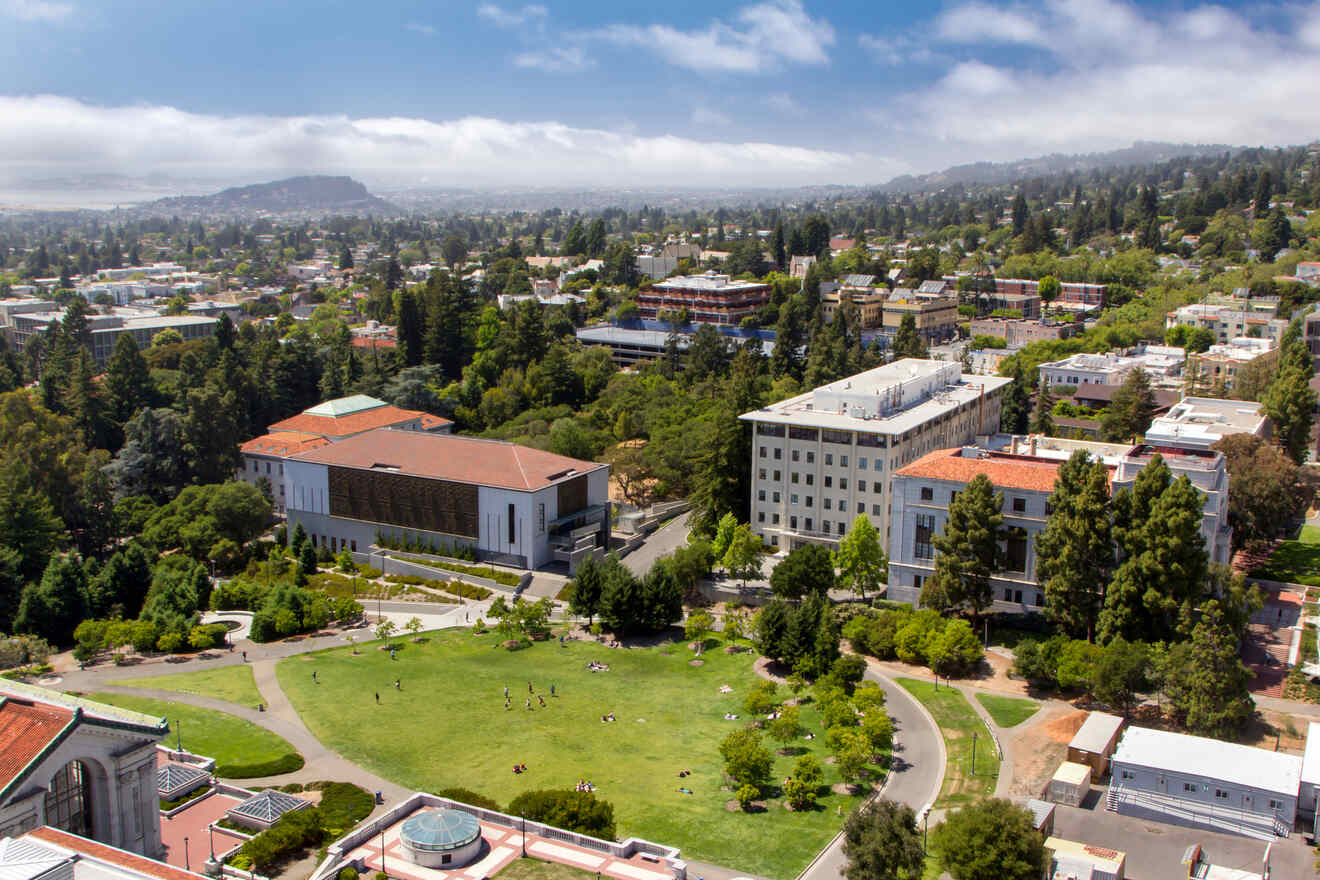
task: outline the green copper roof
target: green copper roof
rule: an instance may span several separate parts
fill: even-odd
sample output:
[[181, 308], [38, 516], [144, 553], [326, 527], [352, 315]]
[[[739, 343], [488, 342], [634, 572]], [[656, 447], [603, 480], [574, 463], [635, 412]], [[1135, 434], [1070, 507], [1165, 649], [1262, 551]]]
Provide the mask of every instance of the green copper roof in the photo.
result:
[[440, 851], [457, 849], [470, 843], [480, 835], [480, 827], [476, 818], [467, 812], [453, 809], [439, 809], [419, 813], [407, 819], [400, 828], [400, 836], [405, 844], [417, 850]]

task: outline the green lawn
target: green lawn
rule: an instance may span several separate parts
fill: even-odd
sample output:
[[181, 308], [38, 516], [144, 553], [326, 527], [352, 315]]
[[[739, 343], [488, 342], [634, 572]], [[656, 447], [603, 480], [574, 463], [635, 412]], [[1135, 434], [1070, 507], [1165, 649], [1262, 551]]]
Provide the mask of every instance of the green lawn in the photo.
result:
[[185, 750], [216, 759], [216, 775], [226, 778], [250, 778], [295, 771], [303, 766], [303, 759], [285, 739], [246, 720], [227, 714], [176, 702], [110, 693], [87, 694], [89, 699], [169, 719], [171, 731], [163, 743], [174, 748], [179, 740], [179, 722], [182, 722], [182, 744]]
[[150, 677], [114, 680], [107, 683], [113, 685], [164, 690], [224, 700], [252, 708], [264, 700], [257, 688], [251, 667], [245, 664]]
[[[680, 645], [611, 651], [595, 643], [545, 642], [515, 653], [495, 647], [495, 636], [451, 630], [433, 633], [420, 645], [401, 638], [397, 662], [374, 644], [363, 645], [356, 656], [347, 646], [286, 659], [276, 667], [281, 685], [314, 735], [341, 755], [403, 785], [427, 792], [462, 786], [504, 803], [528, 789], [569, 788], [585, 777], [596, 785], [599, 796], [613, 804], [619, 837], [634, 835], [682, 848], [684, 855], [775, 878], [793, 878], [839, 829], [844, 814], [857, 803], [857, 797], [826, 793], [818, 810], [793, 814], [775, 798], [765, 813], [729, 812], [724, 805], [734, 797], [723, 786], [719, 741], [747, 720], [741, 702], [756, 679], [752, 653], [729, 655], [717, 648], [706, 651], [702, 667], [688, 665], [692, 655]], [[803, 723], [817, 738], [799, 743], [824, 761], [826, 750], [818, 712], [808, 704], [801, 709]], [[777, 756], [771, 777], [777, 783], [789, 774], [794, 756]], [[548, 705], [525, 709], [529, 678]], [[591, 673], [585, 668], [591, 659], [611, 665], [609, 672]], [[833, 766], [825, 765], [826, 785], [840, 781]], [[503, 688], [508, 685], [513, 707], [505, 711]], [[528, 765], [525, 775], [510, 772], [516, 762]], [[725, 721], [726, 711], [744, 716], [739, 722]], [[618, 721], [603, 724], [600, 717], [612, 711]], [[724, 683], [734, 688], [731, 694], [718, 693]], [[402, 679], [401, 693], [392, 687], [396, 676]]]
[[[959, 807], [994, 793], [998, 773], [997, 753], [988, 729], [958, 689], [946, 686], [936, 690], [933, 683], [898, 677], [897, 682], [925, 706], [940, 727], [946, 745], [947, 763], [944, 781], [935, 808]], [[973, 758], [973, 732], [978, 736], [975, 742], [975, 776], [972, 772]]]
[[543, 861], [529, 857], [517, 859], [498, 872], [499, 880], [587, 880], [594, 877], [593, 873], [563, 864]]
[[1025, 699], [989, 694], [977, 693], [976, 698], [1000, 727], [1007, 728], [1013, 727], [1034, 715], [1039, 708], [1039, 704]]
[[1252, 576], [1264, 579], [1294, 583], [1320, 587], [1320, 527], [1304, 525], [1298, 537], [1281, 543], [1263, 565], [1251, 572]]

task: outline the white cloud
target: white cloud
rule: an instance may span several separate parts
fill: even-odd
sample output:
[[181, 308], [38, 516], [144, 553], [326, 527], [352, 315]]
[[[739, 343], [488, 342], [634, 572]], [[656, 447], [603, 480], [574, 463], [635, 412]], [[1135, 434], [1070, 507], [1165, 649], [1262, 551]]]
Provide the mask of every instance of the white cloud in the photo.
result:
[[828, 49], [835, 43], [835, 30], [825, 19], [812, 19], [799, 0], [769, 0], [740, 8], [734, 15], [734, 25], [716, 19], [701, 30], [683, 30], [662, 24], [643, 25], [611, 24], [582, 36], [649, 50], [668, 63], [695, 70], [751, 73], [760, 72], [786, 63], [821, 65], [829, 63]]
[[0, 16], [12, 18], [22, 21], [56, 23], [67, 21], [73, 16], [75, 9], [73, 4], [65, 2], [54, 2], [54, 0], [0, 0]]
[[732, 121], [729, 116], [719, 111], [703, 105], [699, 105], [693, 109], [691, 118], [694, 125], [704, 128], [709, 127], [732, 125]]
[[804, 112], [803, 106], [787, 92], [776, 92], [766, 95], [763, 99], [763, 103], [774, 112], [786, 115], [799, 115]]
[[[1320, 19], [1315, 7], [1275, 6], [1249, 20], [1214, 3], [1156, 12], [1122, 0], [1048, 0], [1032, 11], [1021, 5], [995, 6], [976, 0], [947, 9], [934, 20], [933, 31], [960, 47], [961, 57], [935, 82], [914, 89], [878, 107], [871, 118], [884, 121], [899, 142], [924, 143], [932, 161], [1008, 158], [1045, 153], [1106, 150], [1142, 139], [1194, 143], [1275, 144], [1309, 141], [1320, 131], [1320, 110], [1312, 96], [1320, 71]], [[1029, 64], [993, 50], [1009, 42], [1032, 47]], [[1277, 30], [1261, 23], [1275, 17], [1281, 21]]]
[[570, 126], [559, 122], [513, 122], [477, 117], [440, 121], [404, 117], [288, 116], [220, 116], [192, 113], [169, 106], [100, 107], [58, 96], [0, 97], [0, 177], [11, 181], [68, 174], [120, 173], [212, 178], [220, 166], [237, 179], [267, 179], [297, 173], [353, 174], [371, 182], [415, 182], [419, 179], [472, 186], [520, 184], [592, 186], [681, 183], [716, 186], [878, 181], [910, 169], [869, 155], [768, 143], [700, 140], [669, 135], [649, 136]]
[[421, 34], [425, 36], [433, 36], [436, 32], [434, 27], [430, 25], [414, 22], [410, 22], [405, 25], [405, 29], [409, 31]]
[[537, 4], [525, 5], [517, 9], [506, 9], [493, 3], [481, 3], [477, 8], [477, 14], [500, 27], [512, 29], [522, 27], [529, 24], [542, 24], [548, 17], [548, 10], [545, 6]]
[[570, 72], [578, 72], [595, 67], [594, 62], [586, 56], [584, 50], [578, 47], [554, 47], [549, 49], [524, 52], [514, 56], [514, 63], [517, 67], [557, 73]]

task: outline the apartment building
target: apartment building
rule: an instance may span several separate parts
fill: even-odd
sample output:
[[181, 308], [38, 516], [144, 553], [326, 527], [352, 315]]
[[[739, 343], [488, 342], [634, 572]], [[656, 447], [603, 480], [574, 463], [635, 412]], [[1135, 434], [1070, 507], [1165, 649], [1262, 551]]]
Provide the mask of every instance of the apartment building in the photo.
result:
[[1058, 361], [1043, 363], [1038, 367], [1040, 385], [1075, 387], [1091, 384], [1110, 385], [1121, 385], [1129, 373], [1140, 366], [1139, 358], [1123, 357], [1113, 354], [1092, 354], [1080, 353]]
[[1162, 449], [1146, 444], [1117, 444], [1036, 436], [1010, 438], [1006, 445], [940, 449], [893, 473], [889, 549], [890, 561], [888, 598], [917, 604], [923, 583], [934, 573], [934, 537], [943, 532], [952, 500], [979, 474], [985, 474], [1004, 497], [1004, 525], [1010, 534], [1004, 544], [1004, 568], [991, 578], [995, 610], [1010, 612], [1040, 611], [1044, 604], [1044, 591], [1036, 576], [1036, 536], [1046, 527], [1048, 506], [1060, 466], [1076, 451], [1082, 449], [1108, 467], [1113, 492], [1132, 487], [1139, 474], [1159, 453], [1175, 478], [1186, 476], [1204, 498], [1201, 530], [1210, 562], [1227, 563], [1230, 557], [1231, 529], [1228, 523], [1228, 477], [1225, 457], [1220, 452]]
[[692, 322], [737, 325], [745, 318], [753, 315], [770, 300], [769, 285], [754, 282], [732, 280], [729, 276], [710, 271], [701, 275], [680, 276], [656, 283], [638, 292], [637, 305], [641, 318], [656, 319], [661, 311], [687, 311]]
[[976, 318], [971, 321], [969, 331], [971, 336], [986, 335], [1004, 339], [1007, 347], [1011, 349], [1020, 348], [1035, 341], [1055, 341], [1080, 335], [1086, 326], [1080, 322], [1066, 321], [1046, 321], [993, 317], [991, 318]]
[[896, 288], [887, 296], [882, 306], [882, 333], [891, 338], [897, 333], [905, 316], [912, 315], [915, 321], [918, 334], [927, 345], [938, 344], [946, 341], [956, 334], [959, 318], [957, 298], [940, 296], [925, 296], [905, 288]]
[[1192, 353], [1187, 356], [1187, 375], [1188, 387], [1209, 390], [1221, 381], [1230, 392], [1234, 388], [1240, 374], [1254, 363], [1272, 364], [1278, 359], [1279, 351], [1268, 338], [1237, 337], [1226, 344], [1213, 344], [1206, 352]]
[[821, 283], [820, 302], [824, 321], [831, 322], [844, 303], [850, 302], [856, 307], [860, 326], [864, 329], [873, 329], [881, 326], [884, 306], [890, 294], [888, 287], [873, 287], [874, 276], [864, 275], [845, 276], [842, 283]]
[[[1087, 311], [1101, 308], [1104, 304], [1107, 293], [1107, 285], [1076, 282], [1061, 282], [1059, 295], [1050, 307], [1072, 311]], [[1039, 284], [1038, 280], [1022, 279], [1007, 279], [995, 278], [996, 293], [1039, 297]]]
[[1204, 328], [1214, 333], [1219, 343], [1226, 343], [1237, 337], [1255, 337], [1269, 339], [1276, 348], [1289, 323], [1286, 319], [1271, 317], [1268, 312], [1258, 312], [1239, 309], [1228, 305], [1204, 304], [1199, 303], [1184, 306], [1166, 314], [1166, 329], [1181, 326]]
[[890, 478], [893, 472], [932, 450], [965, 444], [998, 430], [1002, 392], [1011, 379], [988, 376], [963, 376], [959, 363], [904, 359], [820, 387], [798, 396], [740, 416], [753, 426], [751, 525], [767, 544], [787, 551], [806, 543], [836, 544], [855, 516], [865, 513], [884, 537], [890, 526]]

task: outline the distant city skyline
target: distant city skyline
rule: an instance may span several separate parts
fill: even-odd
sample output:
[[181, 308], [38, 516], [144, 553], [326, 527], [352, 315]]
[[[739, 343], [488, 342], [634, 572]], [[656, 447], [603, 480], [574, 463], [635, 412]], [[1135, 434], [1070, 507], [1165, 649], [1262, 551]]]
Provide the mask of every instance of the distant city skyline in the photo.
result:
[[1119, 148], [1138, 140], [1266, 146], [1308, 142], [1320, 133], [1313, 83], [1320, 80], [1320, 3], [1159, 3], [1088, 0], [833, 3], [774, 0], [711, 5], [683, 0], [645, 9], [594, 0], [518, 3], [388, 1], [377, 3], [130, 2], [117, 0], [0, 0], [0, 157], [0, 183], [85, 174], [157, 175], [236, 182], [307, 173], [350, 174], [371, 184], [598, 186], [782, 186], [877, 183], [954, 164]]

